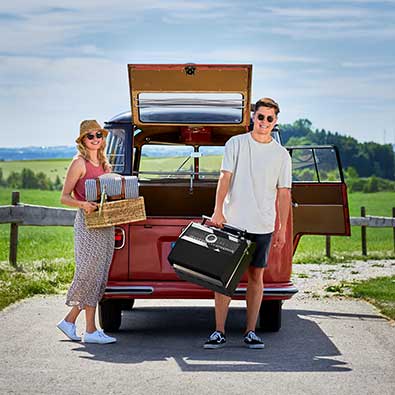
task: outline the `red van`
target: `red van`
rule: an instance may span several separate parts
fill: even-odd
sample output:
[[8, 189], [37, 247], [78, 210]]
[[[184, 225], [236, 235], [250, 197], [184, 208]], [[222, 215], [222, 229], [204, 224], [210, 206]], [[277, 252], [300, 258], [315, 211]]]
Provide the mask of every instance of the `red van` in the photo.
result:
[[[199, 65], [195, 64], [147, 65], [128, 65], [131, 103], [131, 111], [117, 115], [104, 125], [110, 132], [107, 141], [107, 154], [115, 172], [125, 175], [138, 175], [140, 195], [144, 196], [147, 216], [147, 220], [116, 227], [114, 256], [104, 297], [99, 304], [99, 319], [104, 330], [115, 331], [121, 326], [122, 310], [131, 310], [135, 299], [212, 299], [213, 292], [199, 286], [180, 280], [166, 258], [182, 230], [192, 221], [201, 221], [202, 215], [212, 215], [217, 182], [225, 142], [233, 135], [248, 132], [251, 126], [251, 65]], [[299, 147], [286, 147], [292, 156], [293, 168], [293, 184], [292, 188], [293, 206], [286, 232], [288, 243], [280, 250], [271, 248], [268, 267], [264, 272], [264, 291], [261, 313], [260, 328], [267, 331], [278, 331], [281, 326], [281, 311], [283, 301], [292, 297], [298, 291], [291, 282], [292, 258], [302, 234], [339, 235], [351, 235], [346, 190], [338, 150], [333, 146], [303, 146]], [[234, 293], [234, 299], [244, 299], [247, 285], [245, 275]], [[272, 135], [281, 144], [279, 128]]]

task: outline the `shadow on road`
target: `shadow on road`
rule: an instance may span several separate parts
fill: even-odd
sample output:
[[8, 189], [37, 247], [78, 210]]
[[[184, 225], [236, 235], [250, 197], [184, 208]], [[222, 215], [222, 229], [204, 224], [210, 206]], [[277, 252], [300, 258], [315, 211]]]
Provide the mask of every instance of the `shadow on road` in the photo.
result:
[[237, 372], [248, 371], [282, 371], [286, 372], [315, 371], [343, 372], [352, 370], [347, 363], [341, 360], [341, 353], [316, 322], [331, 319], [342, 320], [341, 326], [350, 321], [358, 319], [383, 319], [378, 316], [304, 310], [283, 310], [283, 328], [277, 333], [262, 333], [265, 343], [265, 350], [251, 350], [244, 347], [242, 340], [245, 318], [245, 308], [235, 307], [230, 309], [227, 325], [227, 343], [225, 348], [217, 350], [204, 350], [202, 345], [214, 327], [213, 309], [209, 307], [149, 307], [147, 308], [136, 308], [131, 311], [124, 312], [121, 330], [117, 333], [118, 343], [104, 346], [92, 345], [84, 345], [74, 349], [82, 358], [119, 363], [128, 363], [135, 364], [147, 361], [167, 361], [177, 364], [182, 371], [233, 371]]

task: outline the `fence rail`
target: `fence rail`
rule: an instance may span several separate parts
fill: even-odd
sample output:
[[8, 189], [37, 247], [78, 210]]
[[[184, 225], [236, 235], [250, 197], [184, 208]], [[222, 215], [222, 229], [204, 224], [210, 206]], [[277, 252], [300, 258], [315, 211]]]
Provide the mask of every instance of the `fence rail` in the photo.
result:
[[0, 223], [13, 223], [24, 226], [73, 226], [76, 211], [75, 209], [59, 208], [25, 204], [0, 206]]
[[[75, 209], [49, 207], [36, 205], [24, 204], [19, 203], [19, 192], [12, 192], [12, 205], [0, 206], [0, 224], [11, 224], [10, 233], [10, 249], [9, 260], [12, 265], [17, 267], [17, 258], [18, 226], [72, 226], [74, 222], [76, 211]], [[386, 227], [393, 227], [394, 250], [395, 252], [395, 208], [391, 209], [393, 217], [371, 216], [365, 216], [365, 207], [361, 207], [361, 217], [350, 217], [350, 224], [353, 226], [361, 226], [362, 255], [367, 255], [366, 228], [371, 227], [381, 228]], [[331, 257], [331, 235], [326, 236], [326, 256]]]
[[[36, 205], [23, 204], [14, 205], [0, 206], [0, 224], [13, 223], [23, 226], [72, 226], [73, 224], [76, 213], [75, 209], [49, 207]], [[352, 226], [379, 227], [395, 227], [395, 218], [378, 216], [368, 216], [364, 217], [350, 217], [350, 222]]]

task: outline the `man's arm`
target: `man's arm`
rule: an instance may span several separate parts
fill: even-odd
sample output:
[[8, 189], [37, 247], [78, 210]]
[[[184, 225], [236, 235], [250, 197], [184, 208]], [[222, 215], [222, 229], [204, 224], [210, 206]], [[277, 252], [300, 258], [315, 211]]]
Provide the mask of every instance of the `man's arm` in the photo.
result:
[[291, 205], [291, 190], [288, 188], [278, 188], [277, 191], [278, 196], [278, 200], [277, 215], [279, 219], [279, 229], [275, 232], [273, 240], [273, 247], [280, 248], [284, 247], [285, 241], [285, 233]]
[[226, 220], [223, 214], [223, 206], [225, 198], [228, 192], [232, 175], [232, 172], [222, 170], [220, 174], [217, 186], [215, 204], [214, 212], [212, 216], [212, 222], [217, 226], [222, 227]]

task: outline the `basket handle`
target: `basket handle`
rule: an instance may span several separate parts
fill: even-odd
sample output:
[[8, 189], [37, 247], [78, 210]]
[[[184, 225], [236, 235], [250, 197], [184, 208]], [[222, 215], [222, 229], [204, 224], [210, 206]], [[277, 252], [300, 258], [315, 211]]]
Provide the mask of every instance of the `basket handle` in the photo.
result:
[[[123, 176], [119, 176], [121, 177], [121, 193], [118, 195], [110, 196], [106, 196], [106, 200], [110, 201], [115, 200], [125, 199], [126, 195], [125, 188], [125, 179]], [[96, 194], [97, 200], [101, 200], [101, 194], [102, 196], [101, 188], [100, 177], [99, 177], [95, 179], [96, 183]]]
[[99, 207], [99, 216], [101, 216], [103, 207], [103, 205], [107, 199], [107, 195], [105, 186], [103, 186], [103, 190], [101, 194], [100, 204]]

